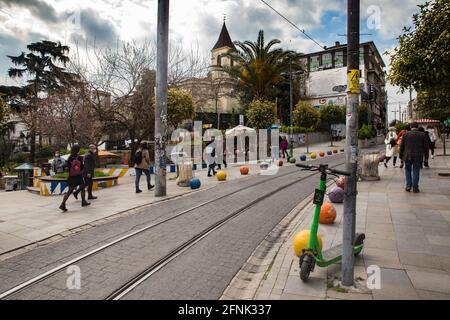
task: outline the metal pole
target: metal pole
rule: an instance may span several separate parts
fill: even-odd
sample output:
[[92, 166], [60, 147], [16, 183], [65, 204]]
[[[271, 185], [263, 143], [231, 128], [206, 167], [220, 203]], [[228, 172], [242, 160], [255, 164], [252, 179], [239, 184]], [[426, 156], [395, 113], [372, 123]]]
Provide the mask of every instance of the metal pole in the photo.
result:
[[293, 157], [293, 98], [292, 79], [292, 59], [291, 57], [290, 64], [290, 131], [289, 129], [290, 137], [290, 157]]
[[352, 286], [354, 281], [354, 249], [353, 245], [355, 233], [356, 203], [357, 189], [357, 171], [358, 149], [357, 131], [358, 127], [358, 118], [357, 107], [359, 103], [359, 97], [360, 93], [359, 84], [359, 34], [360, 12], [360, 0], [348, 0], [347, 5], [347, 65], [348, 83], [346, 117], [346, 170], [352, 174], [346, 178], [344, 207], [343, 218], [343, 246], [342, 269], [342, 284], [345, 286]]
[[169, 24], [169, 0], [158, 0], [157, 36], [157, 63], [156, 84], [157, 90], [156, 97], [155, 120], [155, 196], [158, 197], [166, 196], [166, 149], [167, 127], [167, 84], [168, 62], [168, 46]]

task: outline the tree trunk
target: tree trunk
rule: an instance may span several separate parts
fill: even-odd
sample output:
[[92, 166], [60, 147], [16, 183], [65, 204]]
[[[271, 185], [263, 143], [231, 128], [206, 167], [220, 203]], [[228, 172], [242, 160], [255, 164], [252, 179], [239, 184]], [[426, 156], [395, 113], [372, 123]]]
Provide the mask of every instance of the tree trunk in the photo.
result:
[[30, 145], [30, 153], [29, 158], [30, 164], [34, 164], [35, 163], [35, 159], [36, 141], [36, 134], [34, 130], [31, 130], [30, 133], [30, 140], [31, 138]]
[[333, 147], [333, 138], [331, 124], [330, 126], [330, 131], [329, 129], [331, 143], [331, 147]]

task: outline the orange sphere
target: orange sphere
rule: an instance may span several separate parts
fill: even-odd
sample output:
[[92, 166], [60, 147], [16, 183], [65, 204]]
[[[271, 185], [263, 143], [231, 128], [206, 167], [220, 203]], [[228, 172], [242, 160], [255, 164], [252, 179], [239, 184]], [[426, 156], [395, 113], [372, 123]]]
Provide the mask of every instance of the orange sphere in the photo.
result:
[[319, 153], [320, 157], [324, 157], [325, 156], [325, 152], [322, 151]]
[[333, 224], [336, 218], [336, 211], [334, 207], [334, 206], [327, 202], [324, 202], [322, 205], [319, 218], [319, 223], [322, 224]]
[[247, 175], [249, 172], [249, 167], [247, 166], [242, 166], [241, 165], [240, 170], [241, 175]]

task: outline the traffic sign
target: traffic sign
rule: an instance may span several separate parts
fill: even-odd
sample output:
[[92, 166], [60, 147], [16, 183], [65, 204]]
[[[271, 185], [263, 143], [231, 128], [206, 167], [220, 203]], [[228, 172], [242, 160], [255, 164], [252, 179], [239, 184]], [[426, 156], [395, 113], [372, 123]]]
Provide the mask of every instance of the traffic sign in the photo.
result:
[[354, 93], [360, 93], [360, 86], [359, 79], [360, 77], [359, 70], [353, 69], [347, 72], [348, 85], [348, 89], [347, 92]]

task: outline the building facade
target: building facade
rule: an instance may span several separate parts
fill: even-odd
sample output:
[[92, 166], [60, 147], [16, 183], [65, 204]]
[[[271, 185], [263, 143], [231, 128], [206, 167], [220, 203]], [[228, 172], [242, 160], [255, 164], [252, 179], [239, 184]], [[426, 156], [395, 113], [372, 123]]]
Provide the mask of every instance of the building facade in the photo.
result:
[[[302, 55], [302, 62], [307, 68], [309, 75], [305, 82], [305, 88], [301, 91], [302, 99], [309, 101], [317, 108], [328, 104], [341, 105], [346, 105], [347, 73], [347, 45], [336, 42], [334, 46], [321, 51]], [[385, 72], [385, 64], [374, 43], [371, 41], [360, 44], [359, 60], [360, 70], [360, 85], [361, 89], [360, 102], [366, 104], [369, 109], [369, 121], [375, 125], [380, 129], [385, 126], [387, 99]]]
[[222, 127], [227, 123], [230, 116], [232, 115], [237, 117], [242, 110], [237, 96], [234, 92], [235, 81], [225, 72], [220, 68], [233, 66], [234, 60], [225, 54], [229, 52], [237, 51], [228, 32], [225, 22], [224, 22], [218, 39], [211, 50], [211, 60], [210, 69], [207, 76], [203, 78], [194, 78], [186, 80], [181, 84], [181, 88], [189, 91], [192, 93], [196, 107], [196, 111], [198, 118], [211, 124], [215, 127]]

